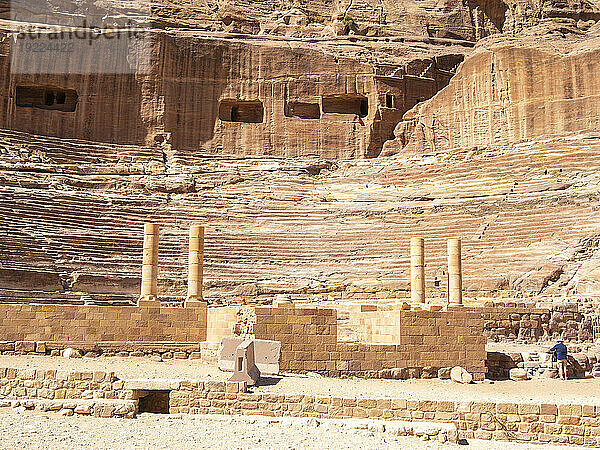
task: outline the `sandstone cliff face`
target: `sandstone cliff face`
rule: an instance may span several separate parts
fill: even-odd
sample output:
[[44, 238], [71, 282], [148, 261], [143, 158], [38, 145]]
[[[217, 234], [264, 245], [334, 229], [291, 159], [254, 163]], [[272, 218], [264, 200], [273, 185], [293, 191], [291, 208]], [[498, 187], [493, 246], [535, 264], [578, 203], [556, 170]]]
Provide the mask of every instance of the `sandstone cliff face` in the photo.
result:
[[421, 104], [405, 115], [404, 120], [396, 129], [397, 140], [386, 144], [386, 153], [401, 151], [433, 152], [460, 147], [481, 147], [507, 144], [540, 137], [582, 131], [597, 130], [600, 125], [600, 106], [597, 100], [600, 93], [600, 84], [596, 75], [600, 67], [600, 47], [596, 38], [567, 44], [561, 48], [545, 45], [540, 40], [500, 41], [480, 46], [473, 55], [466, 60], [448, 87], [436, 95], [431, 101]]
[[[599, 47], [594, 3], [540, 4], [491, 2], [443, 3], [354, 2], [348, 10], [364, 33], [390, 38], [333, 37], [317, 42], [316, 36], [333, 34], [328, 28], [334, 5], [311, 0], [292, 14], [288, 3], [252, 2], [218, 3], [165, 1], [153, 5], [154, 27], [194, 25], [197, 31], [152, 30], [150, 71], [122, 75], [18, 74], [11, 68], [9, 42], [13, 28], [5, 24], [0, 64], [0, 301], [132, 302], [138, 295], [143, 222], [153, 221], [162, 224], [160, 288], [162, 298], [181, 299], [185, 292], [186, 228], [194, 222], [206, 225], [206, 297], [211, 301], [257, 301], [277, 293], [355, 298], [405, 296], [408, 288], [408, 243], [411, 236], [426, 237], [427, 285], [431, 297], [446, 295], [446, 238], [463, 237], [466, 296], [585, 295], [598, 289], [598, 166], [595, 156], [600, 149], [597, 70]], [[526, 21], [565, 16], [542, 35], [521, 28]], [[19, 60], [15, 64], [50, 67], [54, 61], [41, 54], [35, 61]], [[473, 53], [471, 43], [442, 38], [477, 40], [487, 36]], [[45, 95], [62, 99], [60, 105], [39, 103]]]
[[125, 3], [96, 0], [77, 0], [66, 4], [62, 1], [48, 0], [41, 2], [29, 0], [0, 1], [0, 17], [17, 19], [25, 17], [27, 21], [45, 23], [49, 17], [65, 25], [79, 24], [85, 17], [90, 25], [122, 25], [130, 21], [135, 24], [148, 24], [156, 28], [191, 28], [211, 32], [223, 32], [262, 35], [275, 35], [311, 38], [336, 35], [333, 19], [340, 14], [348, 16], [352, 23], [351, 27], [345, 26], [343, 33], [371, 36], [427, 36], [475, 41], [493, 34], [517, 32], [550, 18], [566, 18], [586, 22], [600, 19], [600, 8], [596, 0], [556, 0], [541, 2], [530, 0], [469, 0], [465, 2], [454, 0], [433, 1], [397, 0], [308, 0], [301, 3], [289, 0], [269, 1], [245, 0], [137, 0]]
[[597, 21], [600, 17], [600, 9], [596, 1], [579, 0], [539, 2], [527, 0], [471, 0], [464, 2], [454, 0], [432, 1], [359, 0], [337, 1], [311, 0], [301, 3], [289, 1], [268, 2], [223, 0], [215, 2], [202, 1], [186, 2], [179, 0], [161, 0], [153, 3], [153, 18], [156, 26], [185, 26], [220, 31], [305, 37], [314, 37], [333, 34], [332, 17], [340, 13], [347, 13], [355, 24], [350, 33], [374, 36], [392, 36], [402, 34], [472, 40], [477, 40], [493, 34], [516, 32], [550, 18], [567, 18], [584, 21]]
[[[219, 155], [296, 157], [312, 155], [327, 158], [359, 158], [377, 156], [385, 140], [393, 138], [393, 129], [404, 113], [418, 102], [431, 97], [448, 83], [463, 56], [451, 50], [470, 51], [468, 46], [431, 44], [425, 49], [418, 45], [353, 43], [349, 41], [343, 46], [328, 43], [310, 44], [285, 39], [253, 41], [246, 38], [209, 36], [188, 32], [154, 32], [149, 40], [152, 52], [150, 70], [124, 74], [103, 73], [85, 74], [53, 74], [53, 53], [24, 53], [21, 58], [11, 60], [8, 33], [0, 60], [3, 84], [0, 90], [0, 126], [24, 132], [67, 138], [81, 138], [110, 143], [158, 146], [176, 151]], [[70, 90], [76, 98], [72, 110], [59, 110], [40, 104], [23, 104], [19, 97], [21, 91]], [[23, 73], [27, 67], [48, 67], [48, 73]], [[83, 64], [92, 56], [77, 53]]]

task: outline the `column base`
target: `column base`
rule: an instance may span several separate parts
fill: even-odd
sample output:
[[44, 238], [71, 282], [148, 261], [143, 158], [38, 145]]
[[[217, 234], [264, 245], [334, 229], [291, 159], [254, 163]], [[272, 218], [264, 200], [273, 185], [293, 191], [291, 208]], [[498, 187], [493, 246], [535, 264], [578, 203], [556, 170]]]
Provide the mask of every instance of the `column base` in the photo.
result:
[[156, 306], [156, 304], [160, 305], [160, 301], [159, 301], [157, 296], [155, 295], [143, 295], [138, 298], [137, 306]]
[[202, 297], [198, 296], [189, 296], [191, 297], [187, 297], [184, 303], [184, 307], [192, 306], [196, 306], [195, 304], [201, 303], [205, 303]]
[[294, 303], [290, 300], [276, 299], [272, 301], [272, 306], [276, 308], [294, 308]]

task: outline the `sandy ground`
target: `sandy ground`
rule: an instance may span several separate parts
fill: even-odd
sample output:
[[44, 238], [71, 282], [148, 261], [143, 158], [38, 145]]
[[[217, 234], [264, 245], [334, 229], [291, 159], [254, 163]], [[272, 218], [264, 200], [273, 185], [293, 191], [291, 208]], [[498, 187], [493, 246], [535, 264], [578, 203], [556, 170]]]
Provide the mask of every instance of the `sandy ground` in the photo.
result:
[[[600, 404], [600, 379], [570, 380], [566, 382], [552, 379], [539, 379], [517, 382], [510, 381], [482, 382], [469, 385], [461, 385], [448, 380], [382, 380], [342, 379], [295, 375], [291, 374], [283, 377], [274, 384], [253, 388], [258, 392], [317, 395], [329, 395], [341, 397], [391, 398], [408, 398], [461, 401], [470, 400], [484, 401], [489, 400], [512, 402], [544, 402]], [[141, 378], [177, 378], [226, 380], [231, 374], [220, 372], [215, 366], [195, 360], [175, 360], [164, 362], [154, 362], [147, 358], [90, 358], [70, 359], [58, 357], [34, 356], [0, 356], [0, 367], [93, 371], [113, 371], [120, 379]]]
[[[434, 441], [423, 441], [415, 437], [397, 437], [384, 433], [331, 427], [324, 429], [322, 425], [295, 425], [272, 423], [272, 419], [257, 417], [219, 416], [209, 417], [205, 416], [141, 414], [137, 419], [101, 419], [82, 416], [65, 417], [53, 414], [31, 412], [17, 413], [9, 409], [0, 409], [0, 449], [24, 448], [65, 449], [91, 448], [132, 449], [160, 448], [179, 449], [199, 448], [238, 449], [244, 448], [263, 449], [375, 449], [389, 448], [414, 449], [443, 449], [452, 450], [462, 448], [478, 450], [511, 450], [540, 449], [539, 445], [487, 441], [469, 440], [468, 447]], [[562, 447], [544, 446], [543, 448], [566, 448]]]
[[492, 382], [488, 381], [466, 385], [458, 384], [449, 380], [373, 380], [355, 379], [343, 380], [328, 378], [302, 380], [297, 376], [285, 377], [277, 385], [260, 387], [259, 391], [279, 393], [295, 393], [313, 395], [328, 395], [340, 397], [351, 396], [373, 398], [407, 398], [456, 401], [486, 401], [491, 400], [505, 402], [544, 402], [600, 404], [600, 379], [572, 380], [565, 382], [558, 380], [539, 379], [517, 382], [510, 381]]
[[[544, 353], [554, 345], [556, 341], [551, 342], [530, 344], [516, 343], [512, 342], [506, 343], [487, 342], [486, 349], [489, 353], [494, 351], [506, 353], [507, 352], [512, 352], [516, 353], [523, 352], [533, 352]], [[575, 344], [567, 343], [569, 350], [578, 349], [577, 351], [584, 351], [592, 353], [600, 353], [600, 343], [583, 343]]]
[[160, 362], [156, 362], [144, 357], [124, 357], [72, 358], [41, 356], [8, 356], [0, 355], [0, 367], [45, 369], [50, 370], [85, 371], [99, 371], [114, 372], [120, 379], [161, 378], [175, 378], [196, 379], [209, 378], [217, 380], [226, 380], [230, 375], [219, 370], [215, 365], [204, 363], [199, 360], [171, 360]]

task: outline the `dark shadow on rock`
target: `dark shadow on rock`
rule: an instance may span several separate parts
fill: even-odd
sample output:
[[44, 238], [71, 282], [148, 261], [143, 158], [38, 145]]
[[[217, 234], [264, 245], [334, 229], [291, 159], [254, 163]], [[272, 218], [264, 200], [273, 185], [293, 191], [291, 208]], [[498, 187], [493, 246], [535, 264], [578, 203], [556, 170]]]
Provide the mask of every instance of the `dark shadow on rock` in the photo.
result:
[[273, 386], [277, 384], [282, 378], [283, 377], [262, 377], [262, 375], [256, 385], [257, 386]]

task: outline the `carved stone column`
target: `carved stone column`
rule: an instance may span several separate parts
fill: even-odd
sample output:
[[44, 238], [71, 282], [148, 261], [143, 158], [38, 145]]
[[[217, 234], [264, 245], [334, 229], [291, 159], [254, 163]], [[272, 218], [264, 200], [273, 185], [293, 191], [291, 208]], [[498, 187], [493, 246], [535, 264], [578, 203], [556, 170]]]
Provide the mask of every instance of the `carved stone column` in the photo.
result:
[[149, 223], [144, 225], [143, 261], [142, 266], [141, 300], [155, 300], [157, 295], [158, 263], [159, 225]]
[[424, 259], [424, 238], [411, 238], [410, 244], [411, 254], [411, 301], [415, 303], [425, 303], [425, 282]]
[[462, 273], [461, 250], [461, 239], [448, 239], [448, 293], [449, 303], [452, 305], [462, 305]]
[[201, 226], [194, 225], [190, 227], [189, 238], [189, 251], [188, 274], [188, 282], [187, 301], [197, 301], [202, 299], [203, 271], [204, 234], [204, 227]]

